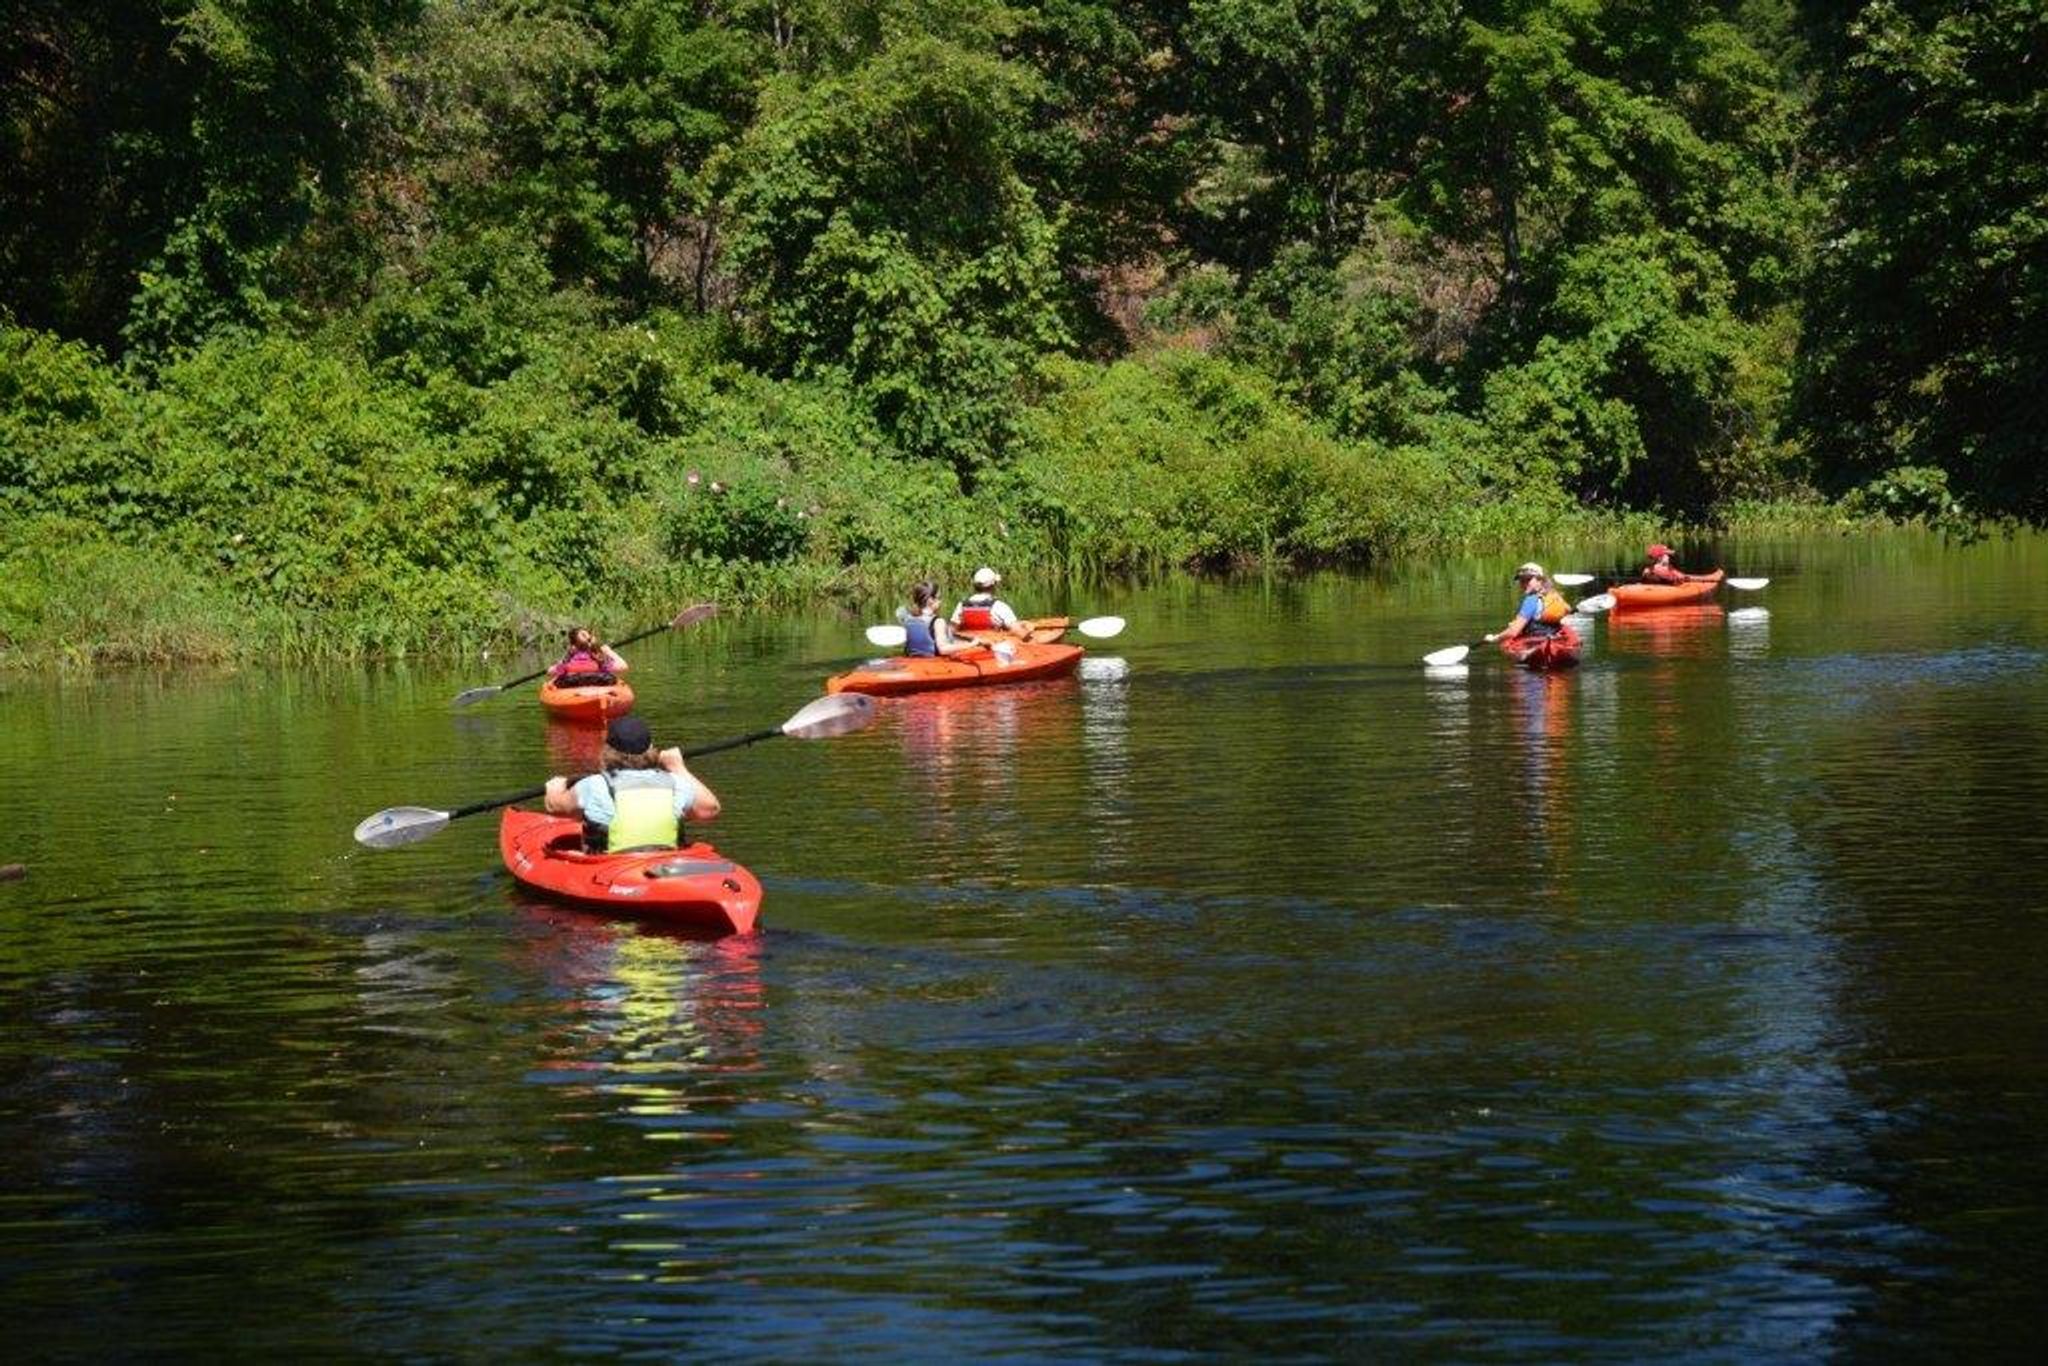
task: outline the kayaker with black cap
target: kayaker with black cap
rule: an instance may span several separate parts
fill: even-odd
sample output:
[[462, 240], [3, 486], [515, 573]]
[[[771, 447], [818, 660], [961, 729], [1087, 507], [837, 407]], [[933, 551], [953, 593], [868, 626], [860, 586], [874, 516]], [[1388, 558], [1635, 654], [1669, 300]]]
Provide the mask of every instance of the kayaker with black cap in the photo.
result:
[[999, 575], [992, 567], [984, 566], [975, 570], [972, 580], [974, 592], [960, 602], [952, 614], [951, 623], [955, 628], [965, 631], [1005, 631], [1026, 639], [1031, 635], [1031, 626], [1021, 620], [1009, 605], [996, 597], [994, 589], [1002, 582]]
[[635, 714], [614, 718], [607, 726], [599, 771], [572, 784], [559, 774], [547, 780], [544, 805], [549, 813], [582, 820], [586, 851], [610, 853], [641, 849], [673, 847], [680, 844], [683, 820], [710, 821], [720, 813], [721, 804], [710, 788], [688, 771], [679, 748], [655, 749], [647, 723]]
[[1550, 584], [1542, 565], [1528, 561], [1517, 568], [1514, 577], [1522, 596], [1516, 615], [1505, 628], [1484, 638], [1490, 642], [1507, 642], [1521, 637], [1542, 638], [1558, 635], [1570, 610], [1569, 602]]
[[938, 611], [939, 589], [933, 580], [924, 580], [912, 586], [909, 609], [898, 608], [897, 617], [905, 632], [904, 654], [914, 657], [934, 657], [950, 655], [977, 648], [973, 642], [958, 640], [953, 636], [951, 625]]
[[1672, 563], [1674, 552], [1668, 545], [1658, 542], [1647, 546], [1645, 554], [1648, 562], [1640, 574], [1641, 581], [1647, 583], [1682, 584], [1694, 581], [1694, 576], [1680, 570]]

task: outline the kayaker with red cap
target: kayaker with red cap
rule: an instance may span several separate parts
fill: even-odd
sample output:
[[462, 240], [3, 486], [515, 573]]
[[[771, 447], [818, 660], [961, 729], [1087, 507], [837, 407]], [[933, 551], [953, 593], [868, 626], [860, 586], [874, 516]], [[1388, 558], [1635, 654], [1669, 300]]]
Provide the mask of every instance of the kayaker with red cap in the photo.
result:
[[952, 615], [951, 622], [954, 627], [967, 631], [1004, 631], [1029, 639], [1032, 627], [1021, 620], [1009, 605], [997, 598], [994, 591], [1001, 581], [998, 573], [992, 567], [984, 566], [974, 572], [972, 583], [975, 591], [959, 603]]
[[568, 636], [569, 650], [563, 659], [549, 669], [550, 678], [560, 686], [599, 685], [615, 682], [617, 674], [627, 671], [629, 666], [622, 656], [608, 646], [599, 642], [590, 628], [578, 626], [571, 629]]
[[1526, 637], [1532, 639], [1557, 636], [1563, 628], [1563, 621], [1570, 611], [1570, 604], [1549, 582], [1542, 565], [1529, 561], [1517, 568], [1514, 577], [1522, 596], [1516, 615], [1505, 628], [1484, 638], [1490, 642], [1507, 642]]
[[1645, 551], [1648, 562], [1640, 575], [1641, 581], [1648, 583], [1681, 584], [1693, 581], [1694, 577], [1678, 569], [1672, 562], [1674, 551], [1668, 546], [1660, 542], [1648, 546]]
[[708, 821], [720, 814], [721, 804], [710, 788], [688, 771], [679, 748], [655, 749], [647, 723], [635, 714], [614, 718], [607, 727], [598, 772], [572, 784], [559, 774], [547, 780], [544, 805], [549, 813], [582, 820], [586, 851], [611, 853], [679, 845], [684, 820]]
[[938, 612], [939, 588], [933, 580], [924, 580], [912, 586], [909, 609], [898, 608], [897, 617], [906, 634], [904, 654], [915, 657], [933, 657], [956, 654], [977, 647], [972, 643], [954, 638], [950, 623]]

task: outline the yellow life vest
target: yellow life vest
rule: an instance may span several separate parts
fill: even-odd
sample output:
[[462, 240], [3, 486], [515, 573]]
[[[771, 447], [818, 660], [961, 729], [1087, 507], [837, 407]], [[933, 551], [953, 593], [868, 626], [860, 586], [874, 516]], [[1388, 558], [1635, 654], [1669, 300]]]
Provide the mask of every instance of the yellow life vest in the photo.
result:
[[1570, 605], [1560, 592], [1554, 587], [1548, 587], [1542, 596], [1540, 613], [1538, 619], [1544, 624], [1553, 626], [1561, 623], [1570, 612]]
[[676, 778], [665, 770], [628, 770], [605, 775], [616, 809], [607, 831], [606, 852], [652, 847], [675, 847], [680, 834], [680, 823], [675, 810]]

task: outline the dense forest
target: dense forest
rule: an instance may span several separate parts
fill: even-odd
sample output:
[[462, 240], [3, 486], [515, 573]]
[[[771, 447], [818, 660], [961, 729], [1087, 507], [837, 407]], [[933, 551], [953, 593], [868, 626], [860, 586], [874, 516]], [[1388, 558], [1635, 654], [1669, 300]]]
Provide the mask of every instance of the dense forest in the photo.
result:
[[23, 652], [123, 656], [405, 651], [554, 628], [577, 612], [619, 621], [696, 590], [757, 599], [874, 591], [905, 574], [989, 562], [1050, 572], [1350, 562], [1397, 551], [1555, 537], [1561, 527], [1704, 519], [1783, 502], [1952, 523], [2047, 519], [2048, 9], [2037, 0], [840, 0], [13, 0], [0, 31], [0, 640]]

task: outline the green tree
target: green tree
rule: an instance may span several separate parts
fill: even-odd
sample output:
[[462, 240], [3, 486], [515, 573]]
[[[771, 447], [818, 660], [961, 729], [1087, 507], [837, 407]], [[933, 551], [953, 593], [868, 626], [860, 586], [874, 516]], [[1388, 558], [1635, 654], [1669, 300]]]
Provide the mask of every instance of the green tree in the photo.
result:
[[1824, 477], [1837, 490], [1875, 481], [1878, 496], [1903, 511], [1939, 510], [1953, 493], [1975, 514], [2048, 521], [2048, 398], [2048, 157], [2048, 12], [2032, 0], [1985, 0], [1968, 6], [1883, 0], [1867, 6], [1848, 28], [1846, 54], [1825, 86], [1825, 123], [1841, 177], [1814, 278], [1799, 376], [1799, 423]]
[[727, 258], [739, 282], [739, 322], [757, 355], [781, 373], [837, 378], [859, 390], [905, 450], [948, 461], [966, 479], [1006, 443], [1016, 381], [1030, 356], [1063, 344], [1056, 251], [1058, 228], [1014, 169], [1018, 116], [1034, 89], [1029, 73], [992, 55], [916, 38], [890, 48], [846, 73], [807, 83], [788, 77], [769, 90], [756, 123], [720, 161], [717, 189], [729, 226]]

